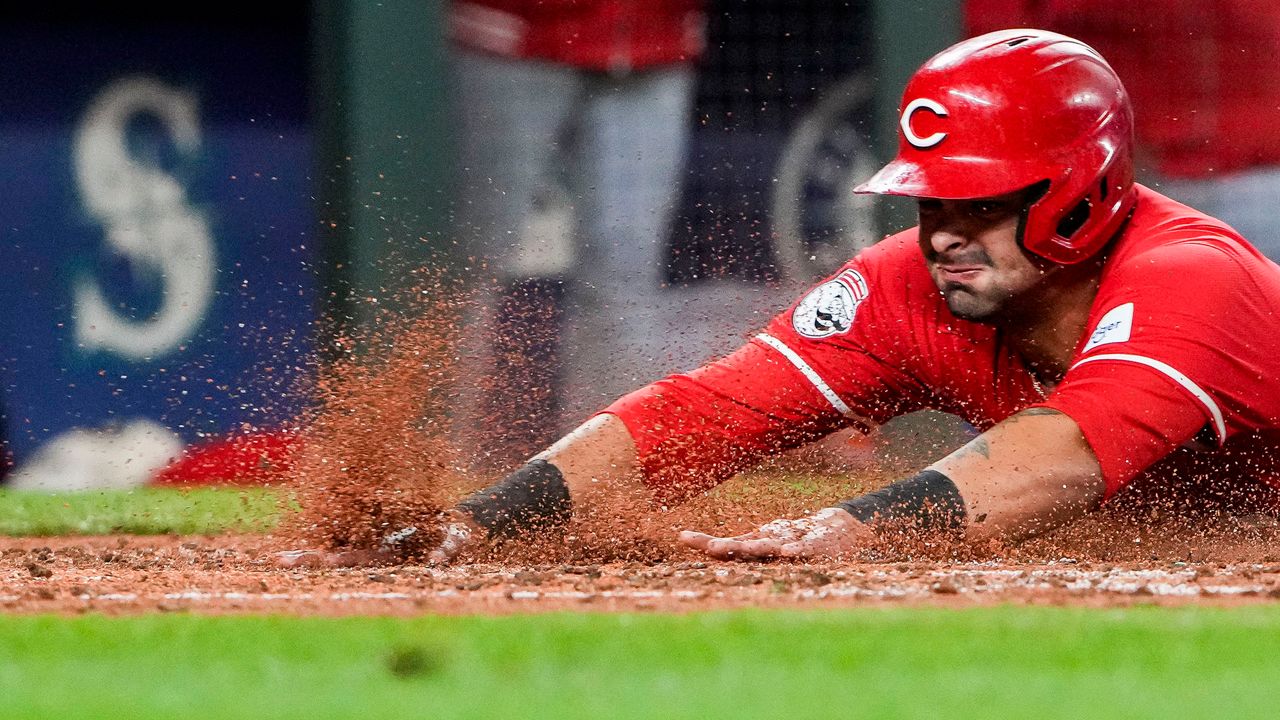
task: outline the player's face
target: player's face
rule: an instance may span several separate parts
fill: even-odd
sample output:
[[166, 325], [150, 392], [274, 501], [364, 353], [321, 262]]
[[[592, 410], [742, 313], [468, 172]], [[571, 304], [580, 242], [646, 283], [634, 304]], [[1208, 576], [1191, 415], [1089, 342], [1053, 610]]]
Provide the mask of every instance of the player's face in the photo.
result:
[[998, 197], [968, 200], [942, 200], [923, 198], [918, 200], [920, 243], [929, 271], [953, 314], [959, 317], [976, 321], [993, 320], [999, 317], [1010, 301], [1034, 287], [1043, 277], [1045, 264], [1024, 251], [1017, 241], [1017, 230], [1020, 214], [1030, 195], [1026, 190]]

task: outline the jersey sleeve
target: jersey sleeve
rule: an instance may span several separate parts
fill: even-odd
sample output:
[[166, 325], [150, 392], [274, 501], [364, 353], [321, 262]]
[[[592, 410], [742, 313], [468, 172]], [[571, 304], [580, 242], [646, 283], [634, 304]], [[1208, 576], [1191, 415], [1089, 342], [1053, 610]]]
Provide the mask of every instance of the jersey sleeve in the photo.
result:
[[1191, 240], [1161, 246], [1132, 258], [1111, 277], [1104, 276], [1091, 331], [1062, 381], [1042, 405], [1063, 412], [1077, 423], [1101, 465], [1108, 498], [1160, 459], [1181, 446], [1204, 441], [1220, 447], [1233, 433], [1245, 429], [1275, 409], [1261, 406], [1256, 396], [1267, 393], [1262, 379], [1269, 376], [1268, 363], [1280, 350], [1274, 334], [1260, 329], [1275, 326], [1277, 289], [1274, 271], [1254, 274], [1233, 250], [1208, 241]]
[[621, 398], [604, 411], [621, 418], [635, 441], [645, 480], [663, 500], [676, 501], [707, 489], [767, 456], [806, 443], [843, 427], [881, 422], [901, 412], [920, 391], [916, 380], [901, 369], [886, 343], [875, 342], [892, 331], [898, 298], [891, 286], [877, 286], [895, 255], [873, 248], [815, 287], [736, 352], [689, 373], [671, 376]]

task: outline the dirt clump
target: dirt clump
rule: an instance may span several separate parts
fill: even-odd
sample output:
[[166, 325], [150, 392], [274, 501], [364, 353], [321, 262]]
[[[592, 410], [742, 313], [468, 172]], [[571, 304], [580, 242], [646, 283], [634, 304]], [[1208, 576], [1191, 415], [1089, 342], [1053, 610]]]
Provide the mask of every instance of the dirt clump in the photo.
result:
[[439, 542], [441, 510], [465, 481], [458, 476], [448, 444], [448, 411], [441, 390], [448, 387], [453, 361], [449, 314], [436, 306], [429, 312], [406, 313], [411, 320], [387, 319], [366, 337], [341, 336], [334, 340], [334, 358], [320, 372], [314, 386], [315, 403], [302, 434], [287, 486], [295, 489], [301, 510], [290, 518], [281, 534], [291, 544], [335, 550], [373, 550], [392, 547], [396, 558], [406, 560], [422, 556]]

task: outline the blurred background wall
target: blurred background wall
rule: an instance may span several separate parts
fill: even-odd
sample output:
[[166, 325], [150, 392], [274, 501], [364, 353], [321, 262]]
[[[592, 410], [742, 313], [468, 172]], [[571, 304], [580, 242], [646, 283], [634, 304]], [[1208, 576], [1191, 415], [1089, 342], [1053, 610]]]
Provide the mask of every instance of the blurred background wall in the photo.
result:
[[[0, 216], [8, 278], [0, 287], [0, 386], [13, 485], [57, 487], [147, 483], [187, 449], [219, 448], [238, 436], [268, 439], [244, 452], [230, 450], [224, 472], [233, 475], [282, 458], [319, 350], [338, 329], [375, 322], [372, 298], [390, 299], [424, 265], [460, 268], [470, 261], [453, 232], [458, 184], [473, 181], [457, 164], [444, 2], [317, 0], [269, 3], [117, 3], [98, 9], [10, 2], [0, 16]], [[716, 0], [706, 5], [706, 51], [697, 62], [689, 141], [667, 244], [666, 281], [677, 287], [718, 280], [768, 289], [779, 301], [910, 218], [902, 208], [851, 199], [848, 190], [891, 154], [894, 110], [903, 81], [920, 62], [961, 35], [959, 3], [819, 0]], [[566, 271], [554, 235], [573, 231], [555, 221], [556, 203], [540, 203], [524, 241], [539, 249], [529, 274], [557, 278]], [[716, 327], [736, 339], [755, 328]]]
[[311, 49], [306, 2], [278, 2], [267, 8], [238, 3], [73, 5], [6, 3], [0, 21], [0, 223], [4, 234], [5, 282], [0, 283], [0, 364], [8, 446], [18, 464], [17, 482], [71, 485], [135, 483], [187, 445], [237, 429], [282, 423], [297, 413], [300, 395], [292, 391], [308, 371], [322, 258], [316, 242], [313, 170], [316, 154], [311, 90]]

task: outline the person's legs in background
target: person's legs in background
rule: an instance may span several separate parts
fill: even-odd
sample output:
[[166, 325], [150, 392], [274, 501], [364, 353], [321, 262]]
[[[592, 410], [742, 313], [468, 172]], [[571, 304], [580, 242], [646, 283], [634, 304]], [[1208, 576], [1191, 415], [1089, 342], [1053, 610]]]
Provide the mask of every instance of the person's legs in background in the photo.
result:
[[458, 50], [454, 55], [455, 109], [458, 116], [459, 178], [455, 227], [468, 255], [473, 299], [466, 313], [461, 342], [462, 366], [455, 401], [456, 441], [468, 464], [476, 468], [503, 467], [537, 451], [558, 432], [554, 377], [559, 364], [555, 356], [559, 326], [558, 283], [535, 279], [522, 261], [518, 248], [541, 184], [554, 173], [548, 167], [565, 155], [558, 144], [570, 124], [575, 122], [586, 75], [572, 68], [535, 61], [512, 60]]
[[768, 321], [768, 294], [755, 285], [733, 280], [709, 281], [688, 287], [669, 287], [666, 282], [669, 234], [682, 183], [686, 149], [693, 119], [690, 112], [695, 78], [694, 69], [682, 66], [638, 73], [624, 78], [599, 77], [589, 92], [575, 147], [575, 198], [578, 223], [578, 255], [567, 299], [565, 422], [570, 425], [625, 393], [672, 372], [688, 370], [741, 344], [745, 334]]
[[615, 397], [660, 375], [658, 354], [678, 343], [680, 338], [660, 337], [653, 321], [659, 293], [663, 290], [669, 225], [681, 185], [694, 75], [692, 68], [680, 67], [636, 73], [625, 77], [596, 76], [588, 91], [574, 149], [573, 190], [577, 224], [577, 253], [567, 299], [565, 350], [565, 418], [568, 423], [607, 404]]

